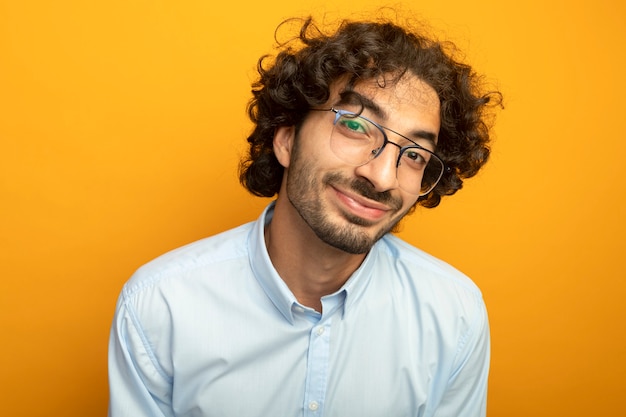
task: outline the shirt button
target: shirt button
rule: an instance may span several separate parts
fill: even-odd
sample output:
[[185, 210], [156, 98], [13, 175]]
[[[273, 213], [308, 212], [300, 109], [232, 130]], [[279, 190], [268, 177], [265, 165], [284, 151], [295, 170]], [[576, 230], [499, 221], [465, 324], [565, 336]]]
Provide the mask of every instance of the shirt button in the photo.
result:
[[317, 335], [320, 336], [325, 332], [325, 328], [323, 327], [318, 327], [317, 331], [316, 332]]
[[312, 411], [317, 411], [319, 407], [319, 404], [315, 401], [313, 401], [309, 403], [308, 408]]
[[304, 308], [303, 308], [299, 306], [294, 306], [293, 310], [297, 312], [298, 313], [302, 313], [304, 312]]

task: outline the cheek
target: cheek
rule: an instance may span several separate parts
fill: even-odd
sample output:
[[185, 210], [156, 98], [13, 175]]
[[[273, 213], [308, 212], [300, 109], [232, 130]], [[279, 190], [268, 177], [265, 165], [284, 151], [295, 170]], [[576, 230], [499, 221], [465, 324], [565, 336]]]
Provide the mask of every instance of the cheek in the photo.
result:
[[355, 174], [351, 171], [349, 172], [344, 169], [352, 167], [346, 167], [323, 142], [320, 146], [304, 146], [304, 144], [295, 147], [290, 160], [292, 170], [299, 171], [298, 175], [311, 176], [331, 171], [343, 171], [347, 174]]
[[406, 193], [402, 193], [401, 197], [403, 201], [403, 205], [402, 210], [403, 215], [411, 211], [411, 210], [415, 205], [417, 202], [418, 198], [419, 197], [414, 195]]

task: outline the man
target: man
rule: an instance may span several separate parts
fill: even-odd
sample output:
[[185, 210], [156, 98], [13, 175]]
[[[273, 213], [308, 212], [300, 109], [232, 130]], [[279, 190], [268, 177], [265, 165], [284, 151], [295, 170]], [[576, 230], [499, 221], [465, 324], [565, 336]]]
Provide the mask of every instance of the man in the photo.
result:
[[304, 21], [299, 37], [302, 47], [285, 46], [269, 66], [262, 58], [248, 113], [256, 126], [249, 139], [250, 155], [241, 165], [241, 182], [256, 196], [278, 196], [257, 221], [173, 251], [142, 267], [124, 287], [119, 300], [110, 339], [110, 416], [339, 416], [485, 416], [489, 353], [488, 321], [480, 290], [462, 273], [388, 234], [418, 204], [431, 208], [461, 187], [463, 179], [474, 175], [488, 158], [488, 129], [483, 117], [490, 99], [500, 95], [481, 93], [475, 73], [446, 53], [442, 45], [389, 23], [344, 22], [333, 35], [324, 35], [310, 20]]

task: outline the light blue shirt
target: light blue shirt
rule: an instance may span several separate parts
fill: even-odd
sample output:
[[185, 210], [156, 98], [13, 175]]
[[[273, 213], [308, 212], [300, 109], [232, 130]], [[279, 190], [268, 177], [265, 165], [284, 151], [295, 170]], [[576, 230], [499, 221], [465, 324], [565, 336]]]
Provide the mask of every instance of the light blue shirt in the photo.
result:
[[245, 417], [376, 417], [431, 416], [444, 417], [485, 416], [489, 359], [489, 332], [486, 312], [480, 291], [468, 278], [455, 269], [389, 234], [376, 243], [362, 264], [340, 290], [322, 299], [322, 314], [300, 304], [273, 268], [266, 249], [263, 232], [273, 213], [272, 203], [259, 220], [170, 252], [140, 268], [122, 289], [112, 326], [109, 349], [110, 417], [176, 416]]

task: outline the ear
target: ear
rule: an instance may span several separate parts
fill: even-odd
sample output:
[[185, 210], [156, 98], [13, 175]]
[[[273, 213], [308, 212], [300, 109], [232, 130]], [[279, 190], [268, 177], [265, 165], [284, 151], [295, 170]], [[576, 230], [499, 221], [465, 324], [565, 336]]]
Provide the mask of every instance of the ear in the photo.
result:
[[277, 128], [274, 135], [273, 146], [274, 153], [278, 161], [284, 168], [288, 168], [290, 163], [293, 146], [295, 138], [295, 126], [282, 126]]

